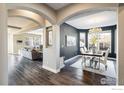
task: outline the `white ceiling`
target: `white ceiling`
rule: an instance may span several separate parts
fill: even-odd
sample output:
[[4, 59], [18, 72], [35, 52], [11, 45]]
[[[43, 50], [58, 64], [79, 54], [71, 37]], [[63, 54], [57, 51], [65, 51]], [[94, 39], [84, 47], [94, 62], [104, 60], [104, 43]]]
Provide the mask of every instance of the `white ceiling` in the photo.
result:
[[20, 27], [24, 27], [29, 25], [30, 24], [37, 24], [32, 21], [28, 19], [20, 17], [8, 17], [8, 25], [10, 25]]
[[46, 4], [55, 10], [58, 10], [70, 4], [71, 3], [46, 3]]
[[85, 14], [86, 13], [82, 14], [81, 14], [70, 19], [65, 22], [66, 23], [78, 29], [87, 29], [91, 28], [96, 27], [108, 26], [117, 24], [117, 13], [114, 11], [101, 11], [103, 12], [97, 11], [99, 12], [93, 12]]
[[39, 25], [31, 20], [21, 17], [8, 17], [8, 25], [16, 27], [21, 27], [21, 29], [19, 29], [8, 27], [8, 32], [11, 33], [19, 32], [21, 30], [27, 28], [32, 25], [36, 26]]

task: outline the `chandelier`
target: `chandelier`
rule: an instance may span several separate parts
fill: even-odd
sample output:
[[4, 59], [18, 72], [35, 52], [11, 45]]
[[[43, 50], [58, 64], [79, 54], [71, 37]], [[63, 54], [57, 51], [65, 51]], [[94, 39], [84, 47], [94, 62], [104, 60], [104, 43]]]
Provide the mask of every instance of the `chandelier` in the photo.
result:
[[93, 33], [97, 33], [102, 31], [102, 28], [100, 27], [97, 27], [89, 29], [89, 32]]

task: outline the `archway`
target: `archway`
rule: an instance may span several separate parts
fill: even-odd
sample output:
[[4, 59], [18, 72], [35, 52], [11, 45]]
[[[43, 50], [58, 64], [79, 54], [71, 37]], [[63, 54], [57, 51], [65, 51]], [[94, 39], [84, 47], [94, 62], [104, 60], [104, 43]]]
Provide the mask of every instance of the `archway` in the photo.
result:
[[47, 6], [43, 4], [6, 4], [8, 9], [9, 10], [13, 10], [17, 9], [30, 11], [36, 14], [38, 14], [38, 15], [43, 17], [43, 18], [48, 20], [51, 24], [55, 24], [56, 22], [56, 13]]
[[31, 11], [25, 10], [13, 9], [9, 9], [8, 12], [8, 17], [20, 17], [25, 18], [31, 20], [36, 23], [40, 25], [39, 26], [43, 27], [44, 25], [44, 18], [41, 16]]
[[63, 9], [59, 12], [58, 13], [57, 19], [58, 17], [57, 23], [60, 24], [64, 23], [65, 21], [75, 16], [80, 14], [85, 13], [92, 11], [101, 11], [99, 10], [103, 11], [108, 10], [110, 11], [117, 10], [117, 8], [118, 4], [84, 4], [80, 3], [82, 4], [72, 4], [69, 6]]

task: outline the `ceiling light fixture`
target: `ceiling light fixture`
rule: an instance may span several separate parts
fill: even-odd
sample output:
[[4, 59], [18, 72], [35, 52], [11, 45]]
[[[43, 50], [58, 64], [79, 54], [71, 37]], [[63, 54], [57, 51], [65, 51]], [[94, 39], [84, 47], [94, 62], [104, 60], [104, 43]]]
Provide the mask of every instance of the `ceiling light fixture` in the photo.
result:
[[89, 32], [93, 33], [97, 33], [102, 31], [102, 28], [100, 27], [97, 27], [89, 29]]

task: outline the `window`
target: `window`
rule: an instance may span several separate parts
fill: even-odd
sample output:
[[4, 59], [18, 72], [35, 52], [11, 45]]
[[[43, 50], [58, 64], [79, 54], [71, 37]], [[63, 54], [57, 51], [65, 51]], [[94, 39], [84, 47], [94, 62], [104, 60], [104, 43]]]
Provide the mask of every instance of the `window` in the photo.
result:
[[100, 33], [99, 38], [99, 50], [104, 51], [108, 49], [109, 47], [111, 52], [111, 31], [109, 30], [110, 31], [105, 31]]
[[82, 32], [80, 34], [80, 47], [86, 46], [85, 45], [85, 36], [86, 34]]
[[111, 51], [111, 30], [106, 30], [108, 31], [103, 31], [96, 34], [92, 33], [89, 33], [88, 36], [88, 47], [89, 49], [92, 48], [92, 43], [94, 42], [97, 49], [103, 51], [107, 50], [109, 47]]
[[98, 43], [94, 43], [97, 42], [97, 34], [95, 33], [89, 33], [88, 36], [88, 45], [89, 51], [91, 49], [93, 44], [97, 47], [98, 47]]

